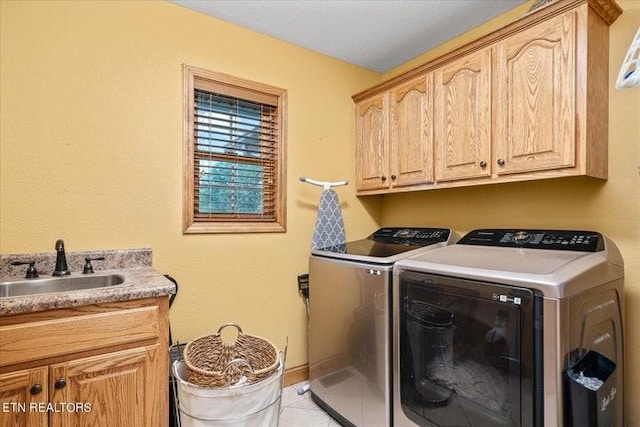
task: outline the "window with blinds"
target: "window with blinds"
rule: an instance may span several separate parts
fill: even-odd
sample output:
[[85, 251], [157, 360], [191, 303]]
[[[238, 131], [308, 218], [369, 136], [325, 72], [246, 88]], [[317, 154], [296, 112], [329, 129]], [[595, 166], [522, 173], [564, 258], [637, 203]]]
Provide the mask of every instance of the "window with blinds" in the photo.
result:
[[254, 82], [246, 81], [230, 76], [185, 66], [185, 177], [184, 232], [270, 232], [285, 231], [284, 162], [284, 112], [286, 91]]

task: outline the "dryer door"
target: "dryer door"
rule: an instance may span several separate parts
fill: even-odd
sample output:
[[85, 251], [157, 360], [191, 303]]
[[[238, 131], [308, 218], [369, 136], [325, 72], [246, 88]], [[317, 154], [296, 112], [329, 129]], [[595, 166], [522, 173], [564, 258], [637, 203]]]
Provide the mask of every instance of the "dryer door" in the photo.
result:
[[398, 300], [399, 318], [398, 326], [399, 384], [395, 401], [394, 416], [398, 421], [396, 425], [493, 427], [498, 426], [535, 426], [534, 392], [537, 382], [534, 370], [534, 358], [537, 353], [536, 342], [542, 345], [541, 332], [534, 329], [538, 298], [528, 289], [413, 272], [405, 272], [400, 275]]

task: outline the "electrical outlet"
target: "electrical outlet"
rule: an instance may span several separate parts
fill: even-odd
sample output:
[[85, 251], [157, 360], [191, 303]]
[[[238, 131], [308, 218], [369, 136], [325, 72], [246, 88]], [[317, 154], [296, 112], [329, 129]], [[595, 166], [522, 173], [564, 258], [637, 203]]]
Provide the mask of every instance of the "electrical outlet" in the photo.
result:
[[301, 274], [303, 275], [298, 275], [297, 279], [298, 281], [298, 288], [305, 298], [309, 298], [309, 274]]

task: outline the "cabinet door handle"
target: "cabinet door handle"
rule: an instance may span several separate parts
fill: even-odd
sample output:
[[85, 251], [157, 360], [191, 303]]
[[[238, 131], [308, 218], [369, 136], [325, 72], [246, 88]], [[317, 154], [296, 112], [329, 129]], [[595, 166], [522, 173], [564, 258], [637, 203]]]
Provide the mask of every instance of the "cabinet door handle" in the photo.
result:
[[29, 391], [31, 395], [36, 395], [42, 392], [43, 388], [41, 384], [36, 384], [32, 386]]
[[398, 177], [394, 174], [392, 174], [391, 177], [392, 180], [394, 180]]
[[500, 158], [497, 160], [497, 164], [500, 166], [503, 166], [505, 164], [505, 160]]
[[485, 167], [486, 169], [487, 163], [487, 162], [483, 160], [483, 162], [482, 160], [479, 164], [480, 167], [484, 169]]
[[384, 174], [382, 177], [381, 175], [381, 179], [383, 182], [387, 180], [387, 178]]
[[65, 379], [63, 378], [56, 380], [54, 384], [55, 389], [60, 390], [66, 387], [67, 384]]

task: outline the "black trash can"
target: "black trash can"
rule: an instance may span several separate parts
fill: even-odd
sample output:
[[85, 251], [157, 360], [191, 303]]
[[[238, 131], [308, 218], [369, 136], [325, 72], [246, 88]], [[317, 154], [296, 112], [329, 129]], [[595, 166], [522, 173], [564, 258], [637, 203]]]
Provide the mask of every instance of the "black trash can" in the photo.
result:
[[615, 402], [617, 391], [616, 364], [606, 357], [595, 351], [589, 351], [577, 361], [575, 365], [564, 372], [567, 384], [568, 400], [567, 398], [568, 425], [576, 427], [616, 427], [618, 422], [616, 419]]

